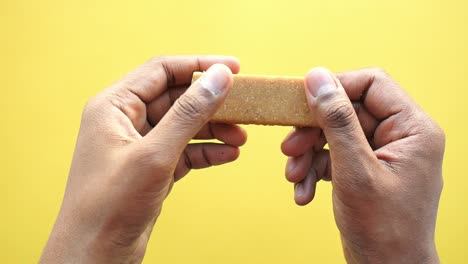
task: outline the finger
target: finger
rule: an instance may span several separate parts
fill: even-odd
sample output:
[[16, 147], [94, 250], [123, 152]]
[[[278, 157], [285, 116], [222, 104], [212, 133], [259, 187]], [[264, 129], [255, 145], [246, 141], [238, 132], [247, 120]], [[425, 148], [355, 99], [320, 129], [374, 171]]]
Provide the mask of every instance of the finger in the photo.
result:
[[306, 92], [307, 101], [312, 112], [316, 113], [317, 120], [324, 133], [330, 148], [331, 154], [333, 157], [333, 161], [341, 166], [345, 166], [351, 162], [359, 164], [376, 158], [365, 136], [353, 107], [345, 91], [337, 79], [333, 76], [331, 72], [323, 68], [315, 68], [309, 72], [305, 80]]
[[[304, 133], [298, 131], [305, 128], [295, 128], [287, 137], [283, 142], [281, 147], [284, 154], [288, 156], [298, 156], [302, 155], [306, 152], [311, 148], [316, 152], [320, 150], [324, 147], [326, 143], [326, 139], [321, 129], [319, 129], [319, 135], [317, 139], [316, 132], [312, 130], [307, 131]], [[308, 148], [301, 146], [301, 142], [304, 142], [304, 144]]]
[[207, 123], [197, 134], [193, 139], [216, 139], [224, 143], [235, 146], [241, 146], [245, 144], [247, 139], [247, 134], [245, 130], [238, 125], [233, 124], [213, 123]]
[[331, 179], [331, 163], [329, 150], [325, 149], [324, 149], [314, 155], [312, 162], [311, 169], [312, 170], [314, 170], [317, 177], [317, 181], [323, 180], [328, 181], [332, 180]]
[[310, 170], [306, 177], [303, 181], [300, 182], [295, 184], [294, 189], [295, 194], [294, 198], [297, 205], [301, 205], [302, 206], [306, 205], [312, 201], [315, 195], [316, 189], [317, 178], [314, 170]]
[[223, 64], [230, 68], [233, 73], [237, 73], [240, 69], [239, 62], [235, 57], [210, 55], [200, 56], [194, 55], [192, 56], [160, 56], [152, 59], [147, 62], [128, 74], [122, 79], [112, 85], [110, 89], [128, 91], [138, 96], [141, 100], [147, 104], [151, 102], [165, 91], [169, 87], [185, 85], [189, 87], [192, 77], [194, 71], [205, 71], [214, 64]]
[[[247, 133], [243, 128], [237, 125], [231, 124], [211, 123], [207, 123], [193, 139], [217, 139], [225, 143], [238, 146], [242, 146], [247, 141]], [[148, 119], [151, 125], [156, 126], [159, 121], [165, 114], [173, 104], [187, 89], [186, 87], [176, 87], [168, 90], [161, 96], [148, 105]]]
[[240, 68], [239, 62], [235, 57], [223, 56], [211, 56], [178, 56], [158, 57], [148, 62], [147, 64], [155, 64], [159, 71], [165, 75], [163, 79], [168, 80], [166, 85], [168, 86], [156, 89], [161, 92], [156, 94], [154, 97], [145, 99], [147, 106], [147, 119], [151, 126], [155, 126], [179, 97], [185, 92], [191, 83], [193, 74], [196, 71], [206, 71], [212, 64], [219, 63], [228, 66], [233, 73], [238, 73]]
[[232, 76], [228, 67], [220, 64], [217, 64], [208, 69], [200, 79], [193, 83], [190, 87], [175, 103], [158, 124], [141, 141], [144, 147], [153, 149], [151, 151], [165, 151], [165, 156], [170, 159], [174, 157], [179, 157], [187, 144], [210, 119], [223, 102], [229, 90], [232, 86]]
[[[313, 145], [320, 139], [316, 136], [321, 134], [321, 128], [314, 128], [308, 127], [306, 128], [294, 128], [286, 137], [283, 141], [281, 147], [283, 153], [287, 156], [298, 156], [302, 155]], [[352, 102], [355, 111], [362, 128], [366, 137], [370, 140], [373, 146], [373, 140], [374, 134], [379, 122], [374, 116], [372, 116], [362, 104], [358, 102]]]
[[358, 100], [362, 101], [365, 106], [371, 114], [380, 120], [385, 119], [409, 107], [417, 105], [404, 90], [400, 88], [398, 84], [387, 74], [383, 70], [374, 68], [372, 69], [365, 69], [337, 74], [337, 77], [340, 81], [350, 99], [354, 101]]
[[311, 165], [314, 153], [312, 149], [311, 149], [304, 154], [300, 156], [294, 157], [289, 157], [287, 161], [285, 174], [288, 181], [296, 183], [303, 181], [304, 179], [307, 175]]
[[352, 104], [358, 118], [360, 124], [365, 135], [368, 139], [373, 137], [376, 129], [379, 124], [380, 121], [378, 120], [371, 114], [369, 112], [362, 103], [358, 102], [352, 102]]
[[331, 181], [331, 167], [329, 151], [324, 149], [314, 155], [312, 159], [312, 165], [307, 173], [307, 177], [300, 182], [295, 185], [295, 200], [298, 205], [305, 205], [311, 202], [315, 196], [316, 190], [316, 183], [322, 179], [326, 181]]
[[324, 135], [322, 134], [317, 142], [308, 150], [304, 154], [297, 156], [293, 157], [289, 157], [286, 166], [286, 172], [285, 174], [288, 181], [293, 182], [298, 182], [302, 181], [305, 177], [311, 165], [311, 161], [317, 152], [320, 152], [324, 147], [327, 142]]
[[163, 117], [172, 106], [177, 99], [188, 89], [188, 85], [179, 86], [170, 88], [165, 91], [159, 96], [148, 104], [146, 109], [147, 119], [150, 125], [156, 126]]
[[420, 124], [423, 123], [427, 116], [413, 99], [382, 69], [366, 69], [338, 74], [338, 76], [350, 97], [354, 99], [360, 96], [364, 106], [374, 116], [381, 121], [376, 128], [374, 134], [372, 143], [375, 150], [399, 139], [414, 135], [419, 134], [421, 130]]
[[[146, 105], [150, 103], [170, 87], [181, 85], [188, 87], [191, 81], [191, 77], [194, 71], [203, 71], [207, 69], [212, 65], [216, 63], [223, 63], [229, 67], [236, 74], [239, 70], [239, 63], [237, 59], [233, 57], [223, 56], [169, 56], [154, 58], [134, 70], [102, 92], [99, 96], [105, 103], [101, 105], [108, 109], [113, 107], [125, 115], [128, 120], [124, 120], [118, 115], [113, 115], [114, 119], [113, 122], [124, 124], [128, 133], [132, 135], [146, 135], [151, 128], [151, 122], [148, 121]], [[165, 113], [169, 107], [167, 106], [166, 111], [158, 113]]]
[[289, 133], [283, 141], [281, 145], [281, 149], [283, 153], [287, 156], [298, 156], [302, 155], [306, 152], [319, 140], [321, 133], [321, 129], [316, 127], [309, 127], [305, 128], [294, 128], [294, 130]]
[[239, 148], [237, 147], [223, 144], [209, 143], [199, 143], [195, 144], [189, 144], [185, 149], [182, 155], [179, 160], [174, 173], [174, 180], [176, 181], [180, 179], [188, 173], [192, 169], [199, 169], [227, 163], [231, 162], [235, 160], [239, 157]]

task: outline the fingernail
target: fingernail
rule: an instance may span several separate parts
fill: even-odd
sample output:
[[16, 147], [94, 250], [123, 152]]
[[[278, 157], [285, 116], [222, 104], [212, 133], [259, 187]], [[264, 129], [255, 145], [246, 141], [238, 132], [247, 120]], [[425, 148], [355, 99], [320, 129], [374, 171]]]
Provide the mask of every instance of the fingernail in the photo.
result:
[[216, 96], [222, 94], [226, 91], [229, 81], [229, 77], [232, 73], [230, 69], [226, 65], [220, 64], [215, 64], [208, 69], [197, 81], [206, 89]]
[[306, 80], [306, 84], [309, 91], [313, 97], [317, 97], [323, 94], [331, 91], [337, 88], [337, 86], [331, 72], [324, 68], [319, 67], [311, 70], [307, 75]]
[[295, 158], [289, 158], [288, 162], [287, 163], [287, 172], [288, 174], [292, 172], [296, 167], [297, 166], [297, 162], [293, 159]]
[[298, 197], [303, 196], [304, 192], [304, 183], [302, 182], [295, 184], [295, 196]]

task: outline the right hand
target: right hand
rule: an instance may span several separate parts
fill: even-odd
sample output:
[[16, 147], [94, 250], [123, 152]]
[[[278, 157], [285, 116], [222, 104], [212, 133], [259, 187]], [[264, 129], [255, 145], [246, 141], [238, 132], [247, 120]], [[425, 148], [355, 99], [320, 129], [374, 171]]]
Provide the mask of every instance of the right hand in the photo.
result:
[[[445, 137], [441, 128], [383, 71], [374, 69], [361, 70], [334, 75], [326, 69], [316, 68], [309, 72], [305, 80], [307, 100], [311, 110], [316, 116], [319, 128], [296, 128], [282, 143], [282, 152], [289, 157], [286, 169], [287, 180], [295, 183], [295, 202], [303, 206], [313, 200], [316, 184], [319, 179], [331, 180], [333, 188], [333, 206], [336, 223], [340, 231], [345, 255], [348, 262], [371, 263], [435, 263], [439, 262], [434, 242], [434, 233], [439, 200], [443, 184], [442, 175], [442, 164], [445, 145]], [[323, 149], [325, 143], [329, 143], [329, 150]]]
[[[238, 73], [240, 64], [234, 57], [216, 56], [166, 56], [153, 59], [142, 65], [91, 99], [85, 108], [61, 210], [39, 263], [138, 263], [142, 261], [153, 227], [159, 216], [164, 202], [175, 182], [183, 177], [192, 169], [200, 169], [235, 161], [239, 155], [239, 147], [246, 142], [246, 133], [241, 127], [234, 125], [208, 123], [212, 116], [222, 104], [232, 86], [231, 72]], [[217, 139], [225, 144], [207, 143], [189, 143], [193, 139]], [[206, 71], [201, 78], [191, 84], [193, 71]]]

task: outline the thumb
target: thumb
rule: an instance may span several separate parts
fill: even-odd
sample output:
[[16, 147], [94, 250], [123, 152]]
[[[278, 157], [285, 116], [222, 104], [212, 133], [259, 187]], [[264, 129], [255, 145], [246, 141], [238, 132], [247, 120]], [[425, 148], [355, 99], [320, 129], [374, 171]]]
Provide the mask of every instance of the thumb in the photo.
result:
[[351, 102], [338, 79], [328, 70], [324, 68], [313, 68], [307, 75], [305, 79], [306, 95], [309, 107], [316, 116], [318, 124], [322, 129], [329, 145], [332, 162], [349, 168], [357, 165], [352, 163], [367, 161], [374, 155], [372, 150], [365, 136]]
[[233, 82], [231, 70], [226, 66], [222, 64], [216, 64], [212, 66], [179, 97], [173, 105], [156, 126], [144, 138], [145, 144], [149, 144], [152, 148], [160, 149], [156, 151], [164, 151], [163, 155], [176, 161], [190, 141], [198, 132], [211, 118], [221, 105], [228, 93], [231, 87]]

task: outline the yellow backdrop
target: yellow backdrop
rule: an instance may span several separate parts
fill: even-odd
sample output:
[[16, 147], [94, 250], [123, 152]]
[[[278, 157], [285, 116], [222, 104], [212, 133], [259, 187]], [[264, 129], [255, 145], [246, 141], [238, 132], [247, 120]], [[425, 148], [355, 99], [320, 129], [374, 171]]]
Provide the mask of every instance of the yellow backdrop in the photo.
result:
[[[171, 54], [209, 53], [235, 55], [240, 59], [242, 73], [304, 75], [311, 67], [320, 65], [339, 71], [371, 66], [382, 66], [397, 79], [402, 85], [444, 128], [448, 138], [444, 168], [445, 186], [441, 200], [437, 229], [437, 247], [444, 263], [462, 263], [468, 256], [468, 214], [466, 136], [468, 61], [468, 3], [462, 0], [404, 0], [382, 1], [366, 0], [286, 1], [256, 0], [218, 1], [124, 1], [2, 0], [0, 4], [0, 108], [1, 112], [0, 193], [0, 263], [30, 263], [38, 260], [60, 206], [83, 107], [87, 99], [130, 70], [154, 55]], [[344, 262], [332, 212], [330, 183], [320, 183], [315, 202], [301, 209], [293, 204], [293, 187], [284, 180], [284, 158], [278, 146], [290, 128], [247, 126], [249, 140], [237, 162], [229, 165], [192, 173], [176, 185], [166, 203], [148, 248], [145, 263], [335, 263]]]

